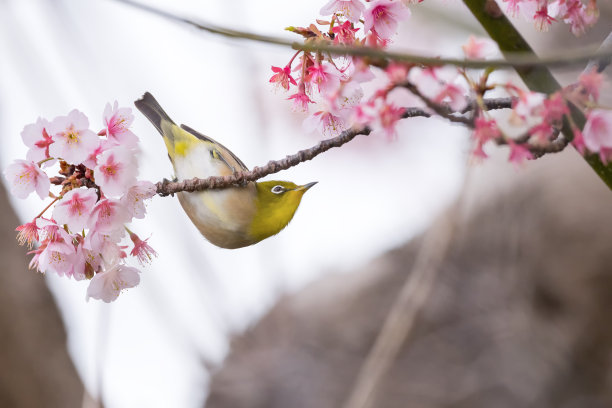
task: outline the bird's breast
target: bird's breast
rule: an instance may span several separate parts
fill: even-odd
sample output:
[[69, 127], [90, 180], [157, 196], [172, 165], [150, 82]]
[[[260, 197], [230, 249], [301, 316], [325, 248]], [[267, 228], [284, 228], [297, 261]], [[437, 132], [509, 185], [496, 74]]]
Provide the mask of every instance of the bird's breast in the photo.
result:
[[[193, 223], [210, 242], [218, 246], [226, 248], [236, 248], [250, 245], [255, 242], [250, 235], [249, 229], [256, 211], [256, 189], [253, 182], [244, 187], [235, 187], [223, 189], [189, 193], [185, 192], [178, 193], [179, 202]], [[183, 156], [176, 156], [174, 162], [176, 177], [180, 180], [190, 179], [195, 177], [204, 178], [211, 176], [222, 176], [231, 174], [231, 170], [221, 162], [213, 158], [207, 145], [193, 147]]]

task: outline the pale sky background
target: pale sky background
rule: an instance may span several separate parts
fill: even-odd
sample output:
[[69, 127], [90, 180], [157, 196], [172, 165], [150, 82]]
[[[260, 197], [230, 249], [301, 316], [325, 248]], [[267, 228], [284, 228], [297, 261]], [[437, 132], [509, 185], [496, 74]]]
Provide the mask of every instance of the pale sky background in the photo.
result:
[[[146, 219], [135, 222], [132, 228], [151, 243], [160, 256], [142, 272], [140, 286], [123, 293], [114, 304], [92, 300], [85, 302], [86, 283], [50, 276], [46, 277], [62, 312], [68, 332], [68, 346], [78, 371], [92, 395], [102, 392], [107, 407], [200, 407], [205, 397], [208, 374], [204, 364], [220, 364], [229, 349], [229, 336], [253, 324], [282, 295], [296, 290], [327, 273], [343, 273], [351, 280], [350, 270], [419, 233], [456, 195], [465, 173], [467, 132], [438, 120], [414, 119], [402, 121], [397, 142], [361, 137], [348, 145], [272, 177], [303, 183], [319, 182], [305, 197], [293, 221], [284, 232], [253, 247], [236, 250], [217, 249], [203, 239], [184, 214], [175, 197], [153, 198]], [[128, 107], [147, 90], [153, 93], [171, 117], [219, 140], [251, 167], [313, 145], [322, 137], [301, 132], [302, 114], [291, 113], [287, 95], [269, 85], [270, 65], [284, 66], [292, 55], [291, 49], [228, 39], [205, 33], [110, 0], [0, 0], [0, 133], [0, 168], [26, 153], [19, 135], [23, 127], [40, 116], [50, 119], [76, 108], [88, 115], [93, 130], [101, 130], [104, 105], [115, 100]], [[147, 3], [182, 15], [240, 29], [293, 38], [282, 29], [289, 25], [309, 25], [325, 1], [283, 1], [141, 0]], [[394, 47], [456, 57], [474, 27], [458, 1], [429, 1], [429, 7], [413, 7], [413, 18], [402, 26]], [[156, 182], [173, 174], [161, 138], [144, 117], [137, 112], [133, 130], [141, 138], [140, 178]], [[26, 201], [13, 201], [22, 220], [31, 219], [44, 205], [32, 196]]]

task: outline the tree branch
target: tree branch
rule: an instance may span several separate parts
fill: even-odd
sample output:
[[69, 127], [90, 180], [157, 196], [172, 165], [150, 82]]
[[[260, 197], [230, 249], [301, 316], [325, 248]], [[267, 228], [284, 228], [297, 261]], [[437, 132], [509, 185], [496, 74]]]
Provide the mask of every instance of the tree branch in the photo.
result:
[[245, 31], [235, 30], [205, 22], [199, 22], [170, 13], [163, 10], [130, 0], [114, 0], [119, 2], [177, 22], [190, 25], [198, 29], [214, 34], [236, 39], [242, 39], [290, 47], [294, 49], [308, 52], [315, 51], [340, 55], [348, 55], [366, 57], [383, 60], [388, 60], [432, 66], [451, 65], [467, 68], [508, 68], [521, 67], [526, 69], [544, 66], [553, 67], [568, 66], [582, 64], [592, 59], [601, 59], [612, 58], [612, 50], [597, 50], [585, 47], [574, 50], [566, 50], [562, 53], [545, 57], [538, 57], [532, 54], [516, 53], [505, 53], [505, 59], [487, 60], [476, 60], [432, 57], [396, 52], [391, 52], [371, 47], [334, 45], [329, 41], [324, 41], [313, 39], [303, 42], [292, 41], [279, 37], [263, 35]]
[[[248, 182], [255, 181], [264, 177], [295, 166], [303, 162], [310, 160], [332, 148], [339, 147], [349, 142], [359, 135], [367, 135], [371, 133], [371, 128], [366, 127], [362, 129], [349, 129], [344, 131], [336, 137], [324, 140], [310, 148], [299, 151], [282, 159], [269, 161], [266, 165], [254, 168], [250, 171], [238, 172], [230, 176], [214, 176], [203, 179], [197, 178], [179, 181], [164, 180], [156, 184], [158, 195], [165, 196], [183, 191], [190, 192], [212, 189], [220, 189], [232, 186], [241, 186]], [[486, 99], [484, 103], [488, 110], [511, 108], [513, 99], [509, 98], [498, 98]], [[416, 107], [407, 107], [401, 117], [404, 119], [412, 117], [430, 117], [431, 113], [424, 109]], [[437, 105], [437, 108], [444, 111], [453, 112], [447, 105]], [[475, 102], [470, 102], [468, 106], [475, 106]], [[464, 111], [455, 113], [466, 113], [470, 109]]]

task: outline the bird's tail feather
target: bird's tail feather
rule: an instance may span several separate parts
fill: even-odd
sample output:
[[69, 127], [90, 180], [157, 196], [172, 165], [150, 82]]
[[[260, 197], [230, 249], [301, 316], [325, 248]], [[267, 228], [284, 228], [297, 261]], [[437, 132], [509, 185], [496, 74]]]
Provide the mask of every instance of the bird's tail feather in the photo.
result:
[[143, 96], [139, 99], [134, 102], [135, 105], [140, 112], [152, 123], [162, 136], [164, 136], [164, 133], [162, 129], [162, 121], [166, 121], [172, 124], [175, 124], [166, 113], [156, 100], [151, 93], [145, 92]]

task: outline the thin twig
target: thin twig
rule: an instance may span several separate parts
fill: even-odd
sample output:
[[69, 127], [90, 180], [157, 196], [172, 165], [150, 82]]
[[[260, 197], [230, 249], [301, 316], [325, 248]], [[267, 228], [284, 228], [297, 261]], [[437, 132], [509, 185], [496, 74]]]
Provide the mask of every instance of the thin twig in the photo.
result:
[[206, 22], [199, 22], [170, 13], [160, 9], [130, 0], [114, 0], [119, 2], [160, 16], [171, 20], [190, 25], [198, 29], [214, 34], [236, 39], [242, 39], [290, 47], [296, 50], [311, 52], [315, 51], [340, 55], [349, 55], [433, 66], [446, 65], [452, 65], [467, 68], [486, 68], [490, 67], [505, 68], [521, 67], [525, 68], [538, 66], [557, 67], [581, 64], [593, 59], [604, 59], [612, 57], [612, 50], [597, 50], [586, 47], [579, 48], [574, 50], [566, 50], [562, 53], [545, 57], [537, 57], [533, 55], [511, 54], [505, 54], [506, 59], [484, 60], [476, 60], [432, 57], [396, 52], [384, 51], [373, 47], [335, 45], [329, 41], [308, 41], [304, 43], [289, 40], [279, 37], [263, 35], [245, 31], [231, 29]]
[[473, 127], [473, 121], [469, 118], [464, 117], [460, 116], [454, 116], [452, 111], [449, 111], [448, 108], [443, 105], [436, 103], [422, 94], [417, 86], [408, 81], [406, 81], [398, 85], [407, 89], [412, 93], [419, 98], [431, 109], [439, 115], [448, 120], [455, 123], [460, 123], [465, 125], [471, 128]]
[[[166, 196], [182, 191], [191, 192], [209, 189], [220, 189], [232, 186], [241, 186], [248, 182], [255, 181], [269, 175], [295, 166], [303, 162], [308, 161], [332, 148], [339, 147], [349, 142], [359, 135], [369, 135], [372, 128], [365, 127], [361, 129], [349, 129], [344, 131], [336, 137], [324, 140], [312, 147], [287, 156], [283, 159], [270, 161], [262, 167], [256, 167], [249, 171], [235, 173], [230, 176], [214, 176], [203, 179], [199, 178], [173, 182], [166, 180], [157, 183], [157, 193], [162, 196]], [[484, 101], [485, 106], [489, 109], [497, 109], [510, 108], [512, 104], [512, 98], [496, 98]], [[419, 117], [430, 117], [431, 113], [424, 109], [416, 107], [405, 108], [402, 118]]]

